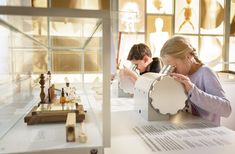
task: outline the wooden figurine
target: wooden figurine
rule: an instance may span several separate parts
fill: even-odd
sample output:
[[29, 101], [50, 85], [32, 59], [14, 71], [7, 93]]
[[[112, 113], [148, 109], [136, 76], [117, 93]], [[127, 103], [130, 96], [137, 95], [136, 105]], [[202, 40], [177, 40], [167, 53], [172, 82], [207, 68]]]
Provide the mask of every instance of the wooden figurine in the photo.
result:
[[40, 95], [40, 100], [41, 98], [40, 104], [44, 104], [45, 102], [45, 94], [44, 90], [45, 84], [45, 79], [44, 74], [41, 74], [40, 77], [40, 82], [39, 80], [41, 90]]
[[52, 101], [55, 97], [55, 86], [53, 83], [48, 89], [48, 99], [49, 103], [52, 103]]
[[66, 141], [69, 142], [75, 142], [76, 138], [75, 132], [76, 124], [76, 113], [69, 113], [67, 114], [66, 127]]

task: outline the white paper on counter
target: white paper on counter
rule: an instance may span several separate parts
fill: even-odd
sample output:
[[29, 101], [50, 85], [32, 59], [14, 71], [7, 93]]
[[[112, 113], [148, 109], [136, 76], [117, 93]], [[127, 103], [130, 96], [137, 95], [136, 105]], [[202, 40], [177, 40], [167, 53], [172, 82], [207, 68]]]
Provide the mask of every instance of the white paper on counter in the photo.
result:
[[171, 152], [182, 151], [180, 152], [191, 150], [198, 150], [203, 152], [203, 150], [207, 150], [211, 148], [223, 149], [227, 146], [230, 147], [235, 145], [235, 132], [224, 127], [210, 127], [203, 123], [193, 123], [189, 124], [182, 124], [178, 125], [172, 124], [165, 124], [159, 125], [155, 124], [151, 125], [140, 125], [133, 128], [133, 129], [147, 145], [153, 152]]

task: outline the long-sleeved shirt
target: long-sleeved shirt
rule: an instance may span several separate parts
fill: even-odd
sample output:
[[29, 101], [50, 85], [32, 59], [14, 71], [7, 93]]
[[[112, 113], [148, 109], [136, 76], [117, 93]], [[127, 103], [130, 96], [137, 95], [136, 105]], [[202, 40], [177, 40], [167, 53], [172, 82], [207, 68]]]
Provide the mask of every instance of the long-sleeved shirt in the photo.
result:
[[212, 122], [216, 125], [220, 125], [220, 118], [221, 116], [225, 117], [229, 116], [231, 112], [231, 108], [230, 101], [226, 98], [224, 90], [223, 90], [221, 85], [216, 74], [208, 67], [204, 65], [198, 69], [195, 73], [189, 76], [190, 80], [194, 84], [192, 88], [189, 90], [188, 95], [190, 101], [197, 111], [200, 116], [204, 119], [206, 119]]
[[159, 58], [157, 57], [152, 58], [153, 60], [147, 67], [145, 72], [139, 74], [141, 75], [145, 73], [151, 72], [158, 73], [160, 72], [161, 68], [161, 63]]

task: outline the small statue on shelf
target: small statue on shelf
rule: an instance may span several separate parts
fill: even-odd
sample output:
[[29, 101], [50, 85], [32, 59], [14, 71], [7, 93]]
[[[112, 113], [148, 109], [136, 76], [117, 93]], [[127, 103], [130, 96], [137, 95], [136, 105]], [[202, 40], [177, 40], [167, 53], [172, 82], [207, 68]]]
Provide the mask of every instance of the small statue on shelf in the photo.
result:
[[40, 104], [44, 104], [45, 102], [45, 94], [44, 90], [45, 84], [45, 78], [44, 74], [41, 74], [40, 77], [40, 82], [39, 80], [41, 90], [40, 95], [40, 100], [41, 98]]

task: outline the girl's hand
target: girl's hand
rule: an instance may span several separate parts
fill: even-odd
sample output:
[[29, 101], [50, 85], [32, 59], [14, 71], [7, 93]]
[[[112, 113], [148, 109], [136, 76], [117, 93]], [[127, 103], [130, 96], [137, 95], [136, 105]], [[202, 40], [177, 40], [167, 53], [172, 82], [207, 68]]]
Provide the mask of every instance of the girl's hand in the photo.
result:
[[185, 90], [188, 94], [189, 90], [193, 87], [193, 84], [187, 76], [181, 74], [175, 73], [171, 73], [170, 75], [177, 81], [183, 84]]

